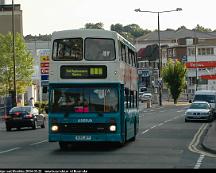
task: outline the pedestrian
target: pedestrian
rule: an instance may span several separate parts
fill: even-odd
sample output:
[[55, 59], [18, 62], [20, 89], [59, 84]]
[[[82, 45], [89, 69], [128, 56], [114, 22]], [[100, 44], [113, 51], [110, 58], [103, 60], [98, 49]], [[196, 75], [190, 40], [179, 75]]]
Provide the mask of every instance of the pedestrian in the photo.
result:
[[29, 106], [33, 106], [34, 104], [34, 98], [32, 96], [29, 100]]

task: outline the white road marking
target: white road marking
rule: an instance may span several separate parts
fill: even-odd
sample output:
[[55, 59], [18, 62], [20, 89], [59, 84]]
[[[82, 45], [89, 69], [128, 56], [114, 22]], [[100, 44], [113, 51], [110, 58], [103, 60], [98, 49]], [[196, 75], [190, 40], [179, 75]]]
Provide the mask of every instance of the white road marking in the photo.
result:
[[159, 124], [157, 125], [160, 126], [161, 126], [165, 123], [161, 123]]
[[144, 131], [141, 133], [143, 134], [149, 131], [151, 129], [148, 129]]
[[8, 149], [10, 150], [0, 151], [0, 154], [2, 154], [16, 150], [20, 149], [20, 147], [15, 147], [17, 148]]
[[199, 169], [205, 156], [206, 155], [201, 154], [197, 161], [196, 166], [195, 164], [194, 169]]
[[48, 140], [42, 140], [44, 141], [40, 141], [35, 143], [30, 144], [31, 146], [39, 144], [46, 142], [48, 142]]
[[150, 130], [156, 127], [162, 126], [163, 125], [168, 122], [176, 119], [180, 117], [181, 116], [177, 116], [173, 118], [165, 121], [161, 123], [154, 125], [148, 129], [146, 129], [146, 130], [141, 133], [144, 134]]

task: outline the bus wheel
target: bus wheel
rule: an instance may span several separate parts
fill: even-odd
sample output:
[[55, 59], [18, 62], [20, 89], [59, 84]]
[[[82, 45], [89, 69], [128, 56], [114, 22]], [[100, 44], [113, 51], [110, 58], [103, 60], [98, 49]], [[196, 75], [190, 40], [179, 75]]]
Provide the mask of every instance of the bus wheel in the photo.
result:
[[59, 142], [60, 149], [63, 150], [67, 150], [68, 148], [68, 143], [66, 142]]
[[136, 121], [135, 119], [134, 128], [134, 135], [131, 139], [131, 141], [135, 141], [136, 139]]

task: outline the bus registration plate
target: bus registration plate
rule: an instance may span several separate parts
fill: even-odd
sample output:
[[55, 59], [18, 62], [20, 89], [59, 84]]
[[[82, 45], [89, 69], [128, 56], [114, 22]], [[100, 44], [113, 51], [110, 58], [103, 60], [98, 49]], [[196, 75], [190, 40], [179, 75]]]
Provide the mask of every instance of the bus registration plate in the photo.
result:
[[75, 140], [80, 141], [90, 141], [91, 140], [91, 136], [84, 136], [78, 135], [80, 136], [75, 136]]

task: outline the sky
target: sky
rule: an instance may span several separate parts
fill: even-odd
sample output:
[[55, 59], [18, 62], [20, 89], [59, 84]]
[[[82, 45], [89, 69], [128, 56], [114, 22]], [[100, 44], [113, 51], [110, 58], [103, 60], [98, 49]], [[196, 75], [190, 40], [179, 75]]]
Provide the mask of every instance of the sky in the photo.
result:
[[[111, 25], [119, 23], [123, 25], [136, 24], [140, 26], [143, 29], [156, 30], [158, 25], [157, 14], [140, 12], [135, 12], [134, 9], [140, 8], [141, 10], [156, 11], [156, 12], [161, 11], [173, 10], [177, 8], [182, 8], [182, 11], [177, 11], [166, 13], [160, 13], [160, 30], [166, 30], [167, 28], [176, 29], [182, 26], [184, 26], [189, 29], [195, 28], [197, 24], [209, 29], [216, 30], [215, 14], [216, 0], [207, 0], [203, 1], [193, 0], [124, 0], [14, 0], [14, 4], [21, 4], [21, 9], [23, 13], [23, 32], [24, 36], [29, 34], [33, 35], [46, 34], [52, 34], [52, 32], [62, 30], [85, 28], [84, 27], [86, 23], [95, 23], [102, 22], [104, 25], [104, 29], [109, 30]], [[5, 0], [6, 4], [11, 4], [12, 0]]]

